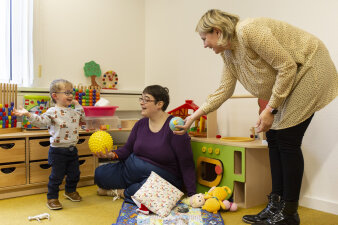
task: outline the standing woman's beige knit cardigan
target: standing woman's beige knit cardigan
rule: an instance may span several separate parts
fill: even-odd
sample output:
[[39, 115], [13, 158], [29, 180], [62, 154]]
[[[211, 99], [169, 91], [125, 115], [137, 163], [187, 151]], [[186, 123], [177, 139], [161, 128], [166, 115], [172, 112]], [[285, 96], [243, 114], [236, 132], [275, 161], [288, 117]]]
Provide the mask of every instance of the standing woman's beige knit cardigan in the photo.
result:
[[259, 98], [269, 100], [269, 105], [273, 108], [278, 108], [278, 112], [275, 117], [272, 129], [282, 129], [297, 125], [305, 120], [332, 101], [338, 94], [338, 76], [336, 68], [329, 55], [328, 51], [322, 42], [314, 36], [302, 30], [284, 22], [266, 18], [256, 18], [246, 20], [238, 23], [236, 27], [236, 36], [232, 43], [232, 50], [227, 50], [221, 54], [224, 61], [224, 68], [220, 86], [213, 94], [209, 95], [205, 103], [201, 106], [204, 112], [208, 113], [215, 110], [233, 94], [237, 80], [253, 95]]

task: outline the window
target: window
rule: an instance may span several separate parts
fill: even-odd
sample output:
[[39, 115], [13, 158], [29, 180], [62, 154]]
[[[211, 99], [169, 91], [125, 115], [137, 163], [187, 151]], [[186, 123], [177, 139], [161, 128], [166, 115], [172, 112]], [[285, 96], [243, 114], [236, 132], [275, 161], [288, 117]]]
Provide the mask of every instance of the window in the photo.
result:
[[33, 0], [1, 0], [0, 3], [0, 82], [17, 84], [20, 86], [31, 86], [33, 79], [33, 46], [32, 42], [33, 22]]

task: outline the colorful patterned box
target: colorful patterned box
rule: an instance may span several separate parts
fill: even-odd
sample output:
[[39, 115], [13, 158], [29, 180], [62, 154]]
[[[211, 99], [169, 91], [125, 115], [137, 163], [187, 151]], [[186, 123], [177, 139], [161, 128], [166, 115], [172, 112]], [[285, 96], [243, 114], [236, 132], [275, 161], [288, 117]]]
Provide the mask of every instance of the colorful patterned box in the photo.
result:
[[[24, 108], [30, 112], [36, 114], [40, 115], [45, 112], [47, 111], [47, 110], [50, 106], [50, 97], [48, 96], [27, 95], [26, 95], [24, 97]], [[24, 115], [23, 120], [22, 127], [28, 129], [47, 129], [47, 127], [37, 127], [33, 125], [29, 122], [25, 116]]]

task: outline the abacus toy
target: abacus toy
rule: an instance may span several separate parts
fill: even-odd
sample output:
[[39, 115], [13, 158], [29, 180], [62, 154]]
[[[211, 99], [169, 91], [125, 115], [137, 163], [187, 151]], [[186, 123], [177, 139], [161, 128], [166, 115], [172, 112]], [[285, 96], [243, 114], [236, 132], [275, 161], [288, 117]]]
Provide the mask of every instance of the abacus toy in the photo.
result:
[[74, 86], [73, 91], [73, 93], [74, 99], [78, 101], [80, 105], [85, 106], [94, 106], [96, 102], [100, 99], [100, 88], [97, 86], [90, 86], [90, 87], [78, 85], [79, 86]]
[[[17, 104], [17, 85], [15, 84], [0, 83], [0, 129], [6, 128], [8, 128], [4, 131], [0, 133], [15, 132], [17, 131], [17, 119], [15, 115], [11, 115], [14, 108]], [[10, 128], [16, 128], [11, 130], [10, 129]]]
[[118, 78], [118, 76], [116, 72], [111, 70], [112, 71], [107, 71], [107, 72], [103, 74], [102, 79], [102, 88], [105, 89], [110, 89], [117, 90]]

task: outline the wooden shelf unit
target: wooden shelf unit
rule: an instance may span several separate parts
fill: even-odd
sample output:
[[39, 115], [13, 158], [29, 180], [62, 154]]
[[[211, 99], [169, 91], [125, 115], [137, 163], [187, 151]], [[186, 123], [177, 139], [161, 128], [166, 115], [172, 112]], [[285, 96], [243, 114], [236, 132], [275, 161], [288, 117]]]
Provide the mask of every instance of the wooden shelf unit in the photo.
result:
[[[51, 169], [48, 163], [49, 137], [50, 136], [47, 130], [35, 131], [11, 133], [0, 134], [0, 199], [15, 197], [34, 194], [47, 192], [47, 184]], [[89, 137], [94, 131], [87, 132], [82, 130], [79, 135], [79, 140], [77, 146], [79, 156], [81, 176], [77, 187], [90, 185], [94, 185], [94, 173], [95, 169], [98, 165], [98, 159], [92, 155], [89, 149], [88, 144]], [[131, 127], [119, 129], [109, 130], [109, 132], [127, 132], [131, 131]], [[64, 189], [64, 181], [60, 188], [60, 189]]]

